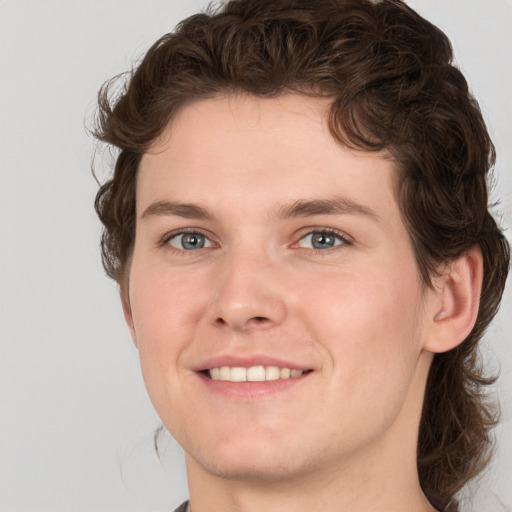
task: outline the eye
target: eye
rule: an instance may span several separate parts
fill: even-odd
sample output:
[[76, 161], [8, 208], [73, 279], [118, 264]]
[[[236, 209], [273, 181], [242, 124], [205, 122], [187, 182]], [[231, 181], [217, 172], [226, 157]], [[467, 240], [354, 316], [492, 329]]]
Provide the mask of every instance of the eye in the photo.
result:
[[167, 241], [167, 244], [177, 249], [189, 251], [205, 248], [212, 247], [213, 245], [211, 241], [204, 235], [200, 233], [196, 232], [183, 232], [171, 236]]
[[347, 239], [340, 234], [331, 231], [323, 230], [312, 231], [301, 238], [298, 243], [298, 246], [302, 248], [310, 248], [318, 250], [323, 250], [330, 249], [337, 246], [350, 243]]

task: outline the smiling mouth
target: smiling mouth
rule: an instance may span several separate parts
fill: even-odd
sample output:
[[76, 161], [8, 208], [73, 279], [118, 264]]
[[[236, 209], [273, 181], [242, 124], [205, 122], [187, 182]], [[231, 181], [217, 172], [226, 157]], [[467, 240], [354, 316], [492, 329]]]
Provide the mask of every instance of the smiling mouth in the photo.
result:
[[260, 382], [293, 379], [301, 376], [313, 370], [304, 370], [285, 368], [281, 368], [277, 366], [253, 366], [248, 368], [240, 367], [223, 366], [202, 371], [205, 376], [214, 380], [234, 382]]

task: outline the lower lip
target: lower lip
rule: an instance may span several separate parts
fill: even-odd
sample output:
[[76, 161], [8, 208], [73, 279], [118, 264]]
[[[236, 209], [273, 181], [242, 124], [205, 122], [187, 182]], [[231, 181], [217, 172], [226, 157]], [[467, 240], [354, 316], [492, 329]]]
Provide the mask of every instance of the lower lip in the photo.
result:
[[300, 385], [309, 378], [312, 372], [309, 372], [293, 378], [254, 382], [235, 382], [219, 380], [214, 380], [206, 376], [202, 373], [197, 373], [198, 376], [209, 391], [226, 397], [250, 400], [261, 398], [285, 391]]

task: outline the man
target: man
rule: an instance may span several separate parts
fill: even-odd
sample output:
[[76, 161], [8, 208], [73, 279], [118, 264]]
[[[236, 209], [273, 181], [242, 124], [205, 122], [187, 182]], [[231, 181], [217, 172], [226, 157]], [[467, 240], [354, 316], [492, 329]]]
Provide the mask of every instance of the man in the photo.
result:
[[488, 210], [486, 176], [494, 160], [494, 150], [476, 104], [461, 73], [451, 65], [452, 52], [445, 35], [398, 0], [277, 0], [228, 1], [219, 11], [191, 17], [153, 45], [117, 100], [111, 102], [108, 85], [101, 93], [98, 138], [120, 149], [113, 178], [99, 190], [96, 207], [104, 226], [103, 253], [106, 272], [119, 283], [126, 320], [139, 353], [147, 390], [164, 424], [185, 450], [191, 503], [192, 511], [408, 511], [457, 510], [455, 493], [485, 466], [494, 416], [481, 391], [487, 382], [475, 356], [478, 342], [498, 307], [509, 266], [509, 246]]

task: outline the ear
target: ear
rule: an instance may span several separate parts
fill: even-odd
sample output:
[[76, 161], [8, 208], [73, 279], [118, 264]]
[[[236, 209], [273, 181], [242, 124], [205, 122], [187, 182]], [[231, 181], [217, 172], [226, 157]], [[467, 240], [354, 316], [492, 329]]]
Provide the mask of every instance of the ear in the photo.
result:
[[131, 307], [127, 291], [126, 293], [121, 290], [121, 299], [124, 317], [134, 344], [137, 348], [138, 347], [136, 335]]
[[430, 328], [424, 344], [424, 349], [434, 353], [446, 352], [460, 344], [469, 334], [473, 328], [478, 314], [483, 275], [483, 259], [479, 247], [473, 247], [466, 253], [452, 262], [442, 270], [435, 282], [434, 296], [428, 307]]

